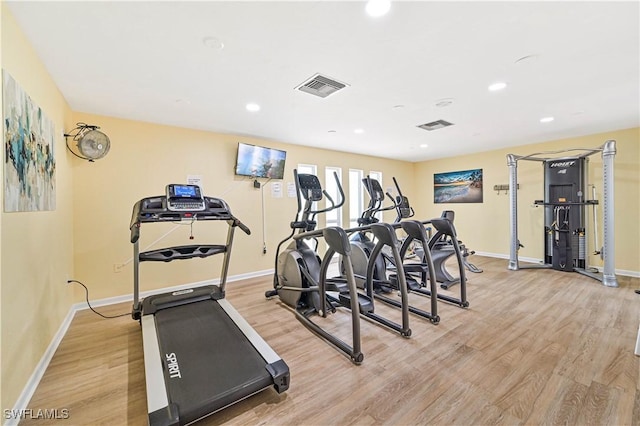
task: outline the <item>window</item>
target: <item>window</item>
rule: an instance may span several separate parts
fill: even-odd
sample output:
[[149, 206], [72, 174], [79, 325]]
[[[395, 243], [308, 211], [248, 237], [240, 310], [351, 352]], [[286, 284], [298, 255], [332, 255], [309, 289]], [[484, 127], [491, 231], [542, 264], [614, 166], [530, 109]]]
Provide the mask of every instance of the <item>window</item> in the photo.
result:
[[[334, 176], [334, 171], [337, 175], [339, 180], [342, 184], [342, 169], [337, 167], [325, 167], [325, 189], [335, 203], [339, 203], [341, 199], [337, 185]], [[342, 207], [329, 211], [326, 214], [326, 226], [342, 226]], [[327, 207], [331, 205], [327, 199], [326, 204]]]
[[298, 173], [308, 174], [317, 175], [317, 167], [316, 165], [306, 164], [298, 164], [298, 165], [297, 169]]
[[349, 207], [350, 227], [357, 227], [358, 225], [357, 220], [363, 212], [363, 186], [362, 182], [363, 176], [363, 170], [349, 169]]
[[[377, 180], [380, 184], [381, 188], [385, 191], [382, 179], [382, 172], [374, 171], [370, 171], [369, 176], [372, 180], [373, 179]], [[383, 220], [383, 216], [382, 212], [379, 212], [374, 215], [381, 223]], [[389, 205], [388, 201], [386, 204], [384, 201], [381, 207], [385, 207]]]

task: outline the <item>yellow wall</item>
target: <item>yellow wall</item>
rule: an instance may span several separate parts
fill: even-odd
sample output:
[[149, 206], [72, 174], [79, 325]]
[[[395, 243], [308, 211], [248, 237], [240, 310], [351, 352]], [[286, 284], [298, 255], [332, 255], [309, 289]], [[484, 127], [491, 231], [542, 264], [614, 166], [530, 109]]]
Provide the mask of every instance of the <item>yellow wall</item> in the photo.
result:
[[[413, 165], [409, 163], [285, 144], [262, 140], [77, 113], [73, 120], [98, 125], [111, 139], [111, 150], [105, 158], [92, 163], [73, 161], [74, 217], [75, 278], [90, 286], [92, 299], [132, 293], [132, 264], [128, 263], [120, 272], [114, 272], [114, 265], [129, 262], [132, 257], [132, 246], [129, 241], [129, 224], [134, 203], [144, 197], [163, 194], [167, 183], [184, 183], [188, 175], [202, 175], [203, 192], [207, 195], [223, 198], [230, 206], [234, 214], [251, 228], [252, 236], [236, 233], [230, 268], [230, 276], [273, 269], [275, 247], [290, 231], [289, 223], [293, 220], [297, 208], [295, 198], [287, 198], [287, 182], [293, 182], [292, 170], [300, 163], [317, 164], [319, 177], [324, 186], [325, 166], [341, 167], [343, 182], [347, 189], [348, 168], [363, 169], [365, 174], [372, 170], [383, 171], [383, 187], [392, 186], [391, 176], [395, 176], [409, 195], [413, 189]], [[254, 189], [252, 179], [233, 175], [238, 141], [286, 150], [287, 156], [282, 198], [272, 198], [270, 182], [264, 189], [266, 218], [267, 255], [262, 254], [261, 190]], [[219, 278], [221, 255], [206, 260], [198, 259], [166, 263], [142, 263], [141, 268], [141, 286], [143, 290]], [[177, 229], [151, 248], [198, 243], [224, 243], [227, 227], [224, 223], [196, 222], [193, 227], [195, 240], [189, 240], [190, 226], [169, 224], [147, 224], [142, 226], [140, 249], [147, 250], [149, 245], [171, 230]], [[348, 210], [343, 208], [344, 223], [348, 223]], [[389, 213], [389, 220], [393, 219], [393, 213]]]
[[[439, 216], [442, 210], [449, 209], [456, 211], [455, 223], [459, 236], [467, 246], [477, 251], [496, 254], [508, 255], [510, 246], [509, 197], [504, 191], [498, 195], [493, 189], [494, 185], [509, 184], [509, 174], [506, 158], [507, 154], [525, 155], [538, 152], [575, 148], [595, 148], [601, 146], [606, 140], [613, 139], [617, 141], [617, 155], [615, 159], [615, 211], [616, 269], [638, 273], [640, 268], [640, 129], [636, 128], [560, 140], [419, 163], [415, 167], [418, 197], [414, 203], [421, 215], [428, 217]], [[544, 198], [543, 171], [540, 162], [518, 161], [518, 205], [519, 239], [525, 247], [519, 251], [521, 257], [539, 259], [543, 258], [543, 233], [544, 225], [543, 208], [533, 206], [533, 200]], [[484, 190], [484, 202], [476, 204], [433, 204], [433, 174], [438, 173], [483, 168]], [[589, 182], [596, 185], [598, 199], [602, 202], [602, 163], [600, 153], [589, 156]], [[602, 262], [598, 256], [590, 256], [589, 265], [601, 266]], [[593, 234], [588, 235], [589, 250], [594, 251]], [[600, 222], [602, 221], [602, 206], [600, 203], [597, 214]], [[587, 226], [593, 230], [593, 223], [589, 212]], [[602, 245], [602, 225], [599, 224], [599, 244]]]
[[65, 281], [73, 270], [72, 211], [72, 184], [70, 159], [65, 150], [63, 134], [70, 124], [71, 112], [67, 104], [21, 31], [3, 1], [2, 6], [2, 68], [9, 73], [54, 123], [56, 134], [55, 146], [56, 160], [56, 211], [13, 213], [1, 213], [1, 332], [3, 344], [1, 350], [2, 408], [12, 408], [23, 388], [73, 303], [73, 293]]

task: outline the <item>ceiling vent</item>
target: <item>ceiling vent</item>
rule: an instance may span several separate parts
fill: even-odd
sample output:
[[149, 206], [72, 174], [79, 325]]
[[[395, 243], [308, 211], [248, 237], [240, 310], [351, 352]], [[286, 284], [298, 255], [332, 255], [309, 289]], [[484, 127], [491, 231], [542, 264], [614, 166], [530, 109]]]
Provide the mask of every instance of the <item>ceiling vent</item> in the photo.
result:
[[428, 131], [431, 131], [439, 129], [453, 125], [453, 123], [448, 122], [444, 120], [439, 120], [416, 126], [418, 127]]
[[348, 85], [326, 76], [320, 74], [316, 74], [310, 78], [295, 88], [295, 89], [314, 95], [324, 98], [348, 86]]

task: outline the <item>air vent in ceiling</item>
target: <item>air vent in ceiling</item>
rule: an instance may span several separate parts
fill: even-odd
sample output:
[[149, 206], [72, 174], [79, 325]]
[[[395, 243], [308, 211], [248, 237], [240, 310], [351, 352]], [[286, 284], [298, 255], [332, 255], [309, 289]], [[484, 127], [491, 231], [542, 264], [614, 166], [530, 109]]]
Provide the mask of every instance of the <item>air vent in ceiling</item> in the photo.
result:
[[295, 89], [318, 96], [324, 98], [348, 86], [348, 85], [340, 82], [332, 78], [320, 74], [316, 74], [310, 78], [295, 88]]
[[453, 125], [453, 123], [448, 122], [444, 120], [439, 120], [416, 126], [418, 127], [428, 131], [431, 131], [439, 129]]

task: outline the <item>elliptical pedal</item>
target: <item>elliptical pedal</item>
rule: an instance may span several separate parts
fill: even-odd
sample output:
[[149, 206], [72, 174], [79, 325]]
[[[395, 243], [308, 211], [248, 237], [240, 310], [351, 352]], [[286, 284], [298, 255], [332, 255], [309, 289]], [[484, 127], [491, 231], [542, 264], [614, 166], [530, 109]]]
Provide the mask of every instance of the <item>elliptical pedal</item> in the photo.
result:
[[[414, 278], [407, 274], [405, 278], [406, 279], [407, 287], [408, 290], [413, 291], [420, 289], [422, 286], [420, 282], [419, 282]], [[390, 282], [394, 289], [398, 290], [399, 286], [397, 276], [398, 275], [392, 274], [389, 277]]]
[[343, 293], [349, 293], [348, 284], [343, 280], [338, 280], [334, 278], [334, 279], [327, 280], [326, 285], [326, 290], [329, 291], [338, 292], [342, 294]]
[[[359, 309], [361, 313], [370, 313], [374, 311], [374, 308], [369, 297], [361, 294], [357, 294], [358, 302]], [[339, 300], [342, 306], [349, 307], [351, 306], [351, 298], [349, 294], [339, 293]]]

